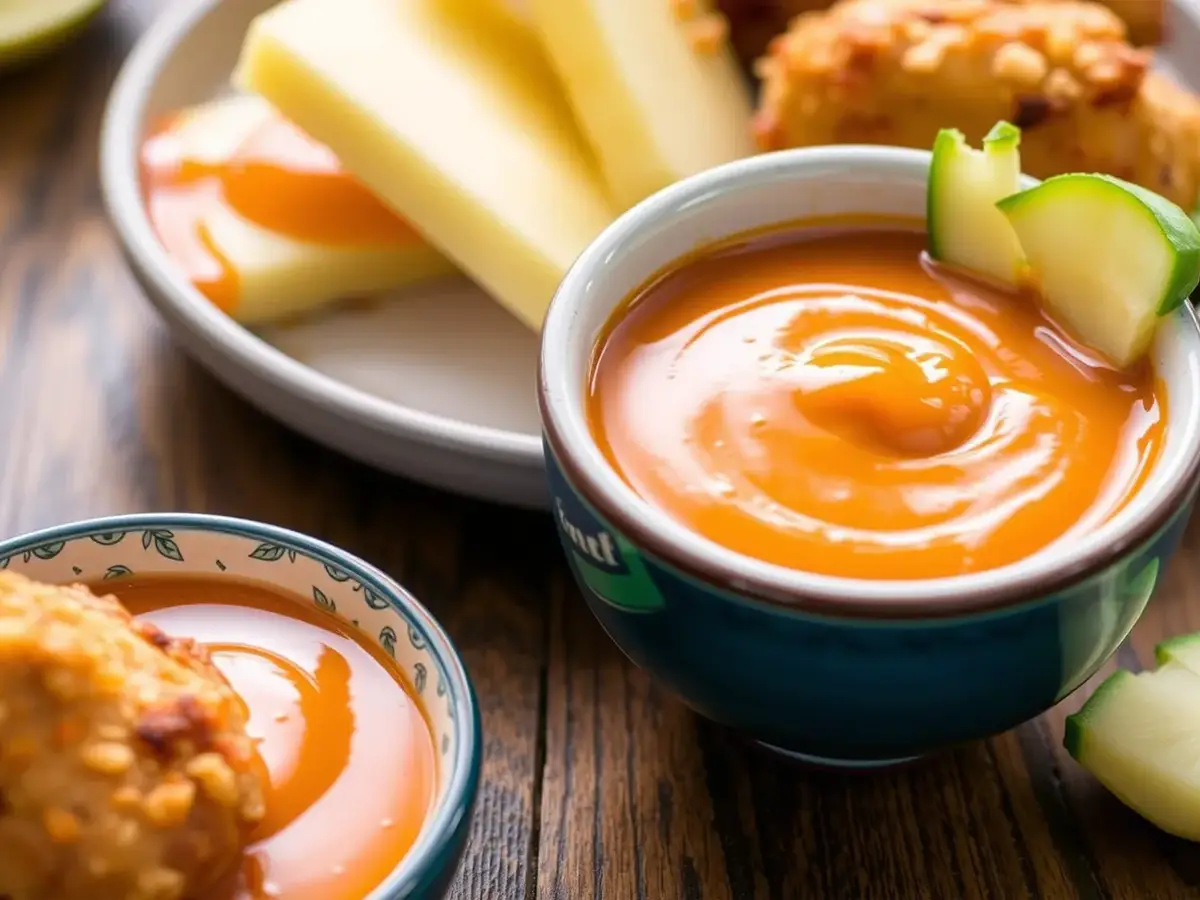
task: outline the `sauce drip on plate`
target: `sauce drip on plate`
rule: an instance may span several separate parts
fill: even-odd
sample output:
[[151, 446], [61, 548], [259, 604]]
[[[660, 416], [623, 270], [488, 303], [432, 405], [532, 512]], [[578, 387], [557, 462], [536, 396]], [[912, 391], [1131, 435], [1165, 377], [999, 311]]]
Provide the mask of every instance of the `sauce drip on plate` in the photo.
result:
[[100, 589], [116, 594], [133, 614], [146, 617], [168, 634], [191, 637], [208, 646], [213, 660], [249, 708], [249, 730], [268, 769], [267, 816], [255, 835], [236, 883], [210, 900], [361, 900], [383, 881], [413, 844], [433, 801], [436, 758], [428, 725], [379, 649], [360, 642], [333, 617], [257, 586], [224, 580], [151, 578], [103, 584]]
[[[169, 119], [143, 143], [141, 158], [142, 181], [151, 222], [169, 255], [193, 284], [220, 308], [229, 313], [237, 306], [239, 288], [237, 271], [220, 252], [209, 235], [206, 218], [222, 207], [260, 228], [300, 241], [331, 246], [387, 246], [419, 241], [415, 231], [348, 173], [329, 149], [268, 108], [228, 153], [209, 157], [196, 153], [189, 143], [188, 127], [203, 127], [190, 122], [187, 112]], [[211, 127], [241, 128], [240, 121], [212, 118]]]
[[1119, 372], [1067, 335], [1028, 297], [1011, 295], [938, 269], [922, 258], [924, 235], [911, 230], [847, 226], [838, 231], [797, 231], [760, 237], [688, 260], [642, 290], [600, 344], [588, 396], [589, 418], [602, 451], [634, 490], [696, 532], [745, 555], [792, 568], [834, 576], [911, 579], [978, 572], [1011, 563], [1058, 541], [1077, 539], [1113, 515], [1141, 485], [1162, 448], [1166, 394], [1148, 363]]

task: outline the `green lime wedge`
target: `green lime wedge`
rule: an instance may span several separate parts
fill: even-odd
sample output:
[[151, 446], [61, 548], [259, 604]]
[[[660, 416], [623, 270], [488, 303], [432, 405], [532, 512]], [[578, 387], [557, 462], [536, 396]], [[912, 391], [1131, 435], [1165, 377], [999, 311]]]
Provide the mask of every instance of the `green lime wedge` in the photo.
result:
[[22, 64], [56, 49], [76, 34], [104, 4], [106, 0], [0, 0], [0, 69]]

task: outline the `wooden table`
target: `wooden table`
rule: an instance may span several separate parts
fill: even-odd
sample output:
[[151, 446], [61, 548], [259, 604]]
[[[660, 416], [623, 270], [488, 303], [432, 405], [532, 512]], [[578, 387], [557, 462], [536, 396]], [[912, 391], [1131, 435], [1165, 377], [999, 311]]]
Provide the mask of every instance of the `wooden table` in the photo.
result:
[[[994, 740], [966, 747], [903, 771], [854, 777], [797, 770], [698, 720], [629, 665], [598, 628], [571, 583], [548, 519], [435, 493], [344, 460], [282, 429], [235, 398], [179, 353], [122, 264], [99, 198], [96, 167], [98, 126], [105, 95], [120, 62], [159, 0], [124, 0], [109, 9], [72, 51], [28, 73], [0, 81], [0, 525], [6, 535], [87, 516], [153, 510], [218, 512], [274, 522], [330, 540], [384, 568], [411, 588], [444, 623], [462, 650], [478, 690], [486, 736], [486, 761], [472, 838], [453, 896], [483, 900], [724, 900], [728, 898], [879, 898], [1148, 900], [1200, 896], [1200, 851], [1162, 835], [1118, 805], [1066, 756], [1060, 745], [1063, 719], [1079, 699]], [[1152, 646], [1161, 636], [1200, 628], [1200, 531], [1196, 529], [1118, 661], [1129, 668], [1152, 660]]]

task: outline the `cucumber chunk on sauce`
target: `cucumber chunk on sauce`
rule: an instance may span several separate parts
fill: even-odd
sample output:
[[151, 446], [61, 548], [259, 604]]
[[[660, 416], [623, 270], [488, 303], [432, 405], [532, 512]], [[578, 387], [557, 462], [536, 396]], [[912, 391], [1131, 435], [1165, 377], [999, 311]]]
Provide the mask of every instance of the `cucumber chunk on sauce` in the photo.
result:
[[1159, 317], [1173, 311], [1200, 282], [1200, 232], [1191, 218], [1173, 203], [1145, 189], [1105, 175], [1070, 174], [1051, 178], [1035, 187], [998, 201], [997, 207], [1012, 224], [1029, 265], [1031, 276], [1048, 310], [1082, 340], [1120, 367], [1128, 366], [1149, 349]]
[[1077, 713], [1067, 718], [1064, 744], [1069, 753], [1122, 802], [1162, 830], [1188, 840], [1200, 841], [1200, 676], [1177, 662], [1168, 662], [1155, 671], [1136, 674], [1121, 670], [1108, 677]]
[[1024, 266], [1022, 249], [1008, 220], [996, 207], [997, 202], [1020, 191], [1019, 129], [1006, 122], [999, 122], [984, 139], [982, 150], [973, 149], [967, 144], [962, 133], [954, 129], [942, 129], [935, 140], [927, 190], [927, 225], [930, 256], [937, 260], [986, 276], [1011, 288], [1018, 285]]

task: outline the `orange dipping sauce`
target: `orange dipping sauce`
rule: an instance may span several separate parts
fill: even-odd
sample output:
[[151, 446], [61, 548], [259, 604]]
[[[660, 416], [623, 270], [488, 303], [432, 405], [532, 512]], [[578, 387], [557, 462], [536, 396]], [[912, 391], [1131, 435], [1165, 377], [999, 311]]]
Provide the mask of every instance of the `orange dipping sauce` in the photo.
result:
[[333, 246], [382, 246], [420, 241], [416, 232], [348, 173], [330, 150], [269, 109], [225, 159], [200, 162], [190, 152], [183, 135], [189, 122], [187, 112], [169, 118], [142, 144], [141, 175], [150, 220], [166, 251], [187, 277], [210, 301], [228, 313], [236, 308], [239, 292], [237, 271], [212, 243], [204, 218], [221, 205], [258, 227], [300, 241]]
[[388, 876], [412, 846], [433, 802], [436, 776], [434, 742], [421, 710], [408, 694], [393, 663], [378, 648], [363, 641], [331, 616], [258, 585], [205, 578], [139, 577], [129, 581], [105, 582], [96, 590], [115, 594], [133, 614], [147, 618], [168, 634], [193, 638], [208, 646], [214, 662], [250, 709], [249, 729], [269, 772], [266, 813], [234, 887], [209, 900], [362, 900]]
[[1119, 372], [1052, 322], [1032, 297], [1010, 294], [937, 268], [924, 258], [925, 234], [897, 223], [841, 221], [757, 236], [702, 252], [644, 286], [614, 318], [596, 351], [586, 405], [593, 435], [614, 469], [638, 494], [698, 534], [749, 557], [811, 573], [860, 578], [915, 579], [979, 572], [1012, 563], [1057, 542], [1080, 539], [1112, 516], [1140, 488], [1162, 449], [1167, 395], [1148, 361]]

